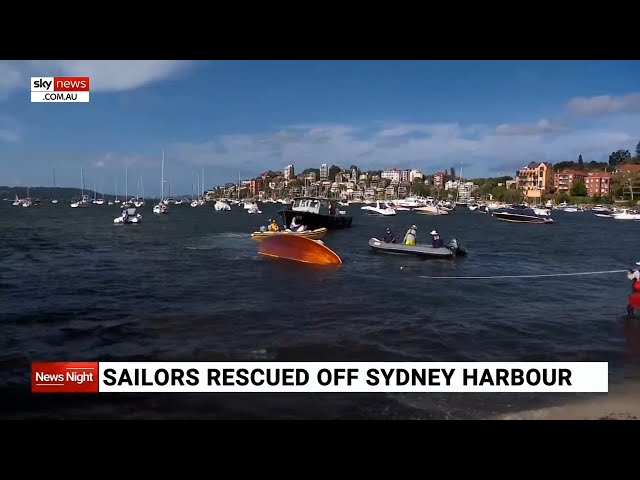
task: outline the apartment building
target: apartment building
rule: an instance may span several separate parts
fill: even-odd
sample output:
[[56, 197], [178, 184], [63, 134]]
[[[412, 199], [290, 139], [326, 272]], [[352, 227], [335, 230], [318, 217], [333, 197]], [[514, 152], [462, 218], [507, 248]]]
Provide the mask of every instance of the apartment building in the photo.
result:
[[409, 182], [413, 182], [416, 179], [423, 180], [424, 176], [420, 170], [416, 169], [411, 169], [413, 170], [410, 170], [409, 178]]
[[433, 175], [433, 184], [436, 189], [443, 189], [445, 185], [445, 183], [447, 179], [447, 173], [445, 172], [438, 172]]
[[287, 165], [284, 170], [284, 178], [286, 181], [290, 181], [294, 179], [295, 177], [294, 170], [294, 166], [292, 165]]
[[553, 164], [546, 162], [531, 162], [525, 167], [517, 171], [516, 176], [516, 180], [518, 187], [525, 191], [525, 197], [532, 198], [541, 198], [547, 188], [552, 186], [553, 182]]
[[613, 174], [607, 173], [602, 173], [598, 172], [596, 173], [590, 173], [585, 180], [585, 184], [586, 184], [588, 195], [592, 197], [596, 196], [609, 197], [612, 193]]
[[585, 181], [588, 176], [586, 172], [579, 171], [573, 170], [563, 170], [562, 172], [558, 172], [553, 174], [554, 180], [553, 185], [557, 191], [562, 193], [566, 193], [570, 192], [574, 185], [574, 182], [578, 179]]
[[391, 170], [386, 170], [381, 173], [381, 178], [389, 179], [393, 182], [399, 183], [401, 179], [401, 175], [402, 171], [398, 169], [389, 169]]
[[321, 181], [325, 181], [328, 179], [329, 175], [329, 168], [327, 164], [321, 164], [320, 169], [319, 175]]

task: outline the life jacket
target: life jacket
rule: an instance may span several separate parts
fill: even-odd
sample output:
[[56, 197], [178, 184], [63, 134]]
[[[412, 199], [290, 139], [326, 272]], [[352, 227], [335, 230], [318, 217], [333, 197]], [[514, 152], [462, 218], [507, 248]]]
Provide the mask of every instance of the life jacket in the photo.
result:
[[633, 292], [640, 292], [640, 281], [636, 280], [634, 280], [632, 286]]
[[415, 243], [417, 233], [415, 229], [409, 229], [406, 234], [405, 241]]

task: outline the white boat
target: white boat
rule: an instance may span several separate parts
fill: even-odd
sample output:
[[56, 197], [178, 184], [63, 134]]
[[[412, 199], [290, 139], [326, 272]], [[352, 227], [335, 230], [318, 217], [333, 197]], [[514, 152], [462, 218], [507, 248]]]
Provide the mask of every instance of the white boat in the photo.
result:
[[585, 211], [580, 207], [579, 207], [576, 205], [569, 205], [571, 206], [567, 206], [563, 209], [565, 212], [572, 213], [580, 212]]
[[263, 212], [258, 208], [257, 204], [253, 203], [252, 206], [247, 209], [246, 209], [249, 214], [260, 214]]
[[153, 207], [153, 213], [158, 214], [164, 214], [168, 213], [169, 208], [164, 197], [164, 182], [165, 184], [164, 175], [164, 148], [162, 152], [161, 175], [161, 199], [159, 203]]
[[253, 207], [257, 208], [257, 204], [254, 200], [246, 199], [243, 203], [243, 208], [246, 210], [250, 210], [255, 208]]
[[89, 201], [89, 197], [85, 194], [84, 193], [85, 183], [84, 178], [83, 167], [81, 164], [81, 187], [82, 191], [81, 195], [81, 199], [80, 201], [72, 202], [70, 206], [72, 207], [70, 208], [84, 208], [88, 207]]
[[440, 207], [439, 205], [435, 205], [432, 203], [424, 206], [412, 209], [413, 211], [419, 214], [430, 215], [445, 215], [449, 214], [449, 210], [445, 208]]
[[623, 209], [621, 212], [612, 214], [611, 217], [617, 220], [640, 220], [640, 214], [635, 211], [627, 209]]
[[365, 211], [367, 215], [384, 216], [393, 216], [397, 214], [396, 210], [389, 206], [386, 202], [376, 201], [375, 206], [371, 205], [366, 205], [360, 208]]
[[532, 208], [533, 212], [534, 210], [535, 215], [544, 216], [550, 216], [551, 214], [551, 210], [547, 208], [533, 207]]
[[217, 201], [214, 205], [215, 210], [218, 211], [230, 211], [231, 209], [230, 205], [223, 201]]
[[411, 209], [423, 206], [426, 204], [425, 200], [419, 197], [408, 197], [395, 201], [394, 204], [398, 206], [407, 208]]
[[33, 206], [33, 203], [30, 198], [29, 191], [29, 187], [27, 187], [27, 198], [26, 198], [22, 200], [20, 205], [25, 208], [27, 208]]
[[[53, 186], [54, 190], [56, 188], [55, 173], [55, 169], [53, 169]], [[57, 204], [58, 202], [58, 200], [56, 199], [52, 199], [51, 202], [53, 204]]]
[[142, 222], [142, 215], [137, 212], [135, 207], [129, 207], [122, 210], [122, 215], [118, 216], [119, 217], [114, 218], [113, 223], [116, 224], [136, 224]]

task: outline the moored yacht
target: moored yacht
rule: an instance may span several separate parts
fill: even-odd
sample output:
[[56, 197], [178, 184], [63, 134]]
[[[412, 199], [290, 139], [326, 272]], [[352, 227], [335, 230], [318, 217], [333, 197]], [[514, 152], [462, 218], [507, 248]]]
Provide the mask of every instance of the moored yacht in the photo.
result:
[[[502, 221], [518, 223], [552, 224], [554, 221], [546, 209], [534, 209], [524, 205], [510, 205], [512, 206], [492, 211], [492, 215]], [[544, 215], [539, 213], [544, 210]]]
[[367, 215], [380, 216], [393, 216], [397, 214], [396, 210], [390, 206], [385, 202], [377, 201], [375, 205], [366, 205], [360, 208], [365, 211]]

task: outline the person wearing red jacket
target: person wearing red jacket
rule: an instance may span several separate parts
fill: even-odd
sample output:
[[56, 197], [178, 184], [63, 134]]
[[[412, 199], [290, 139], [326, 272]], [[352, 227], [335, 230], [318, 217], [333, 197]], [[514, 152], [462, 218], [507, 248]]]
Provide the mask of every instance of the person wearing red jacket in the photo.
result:
[[627, 278], [632, 281], [632, 285], [631, 292], [628, 299], [627, 312], [631, 318], [635, 318], [635, 310], [640, 308], [640, 270], [636, 269], [632, 269], [627, 274]]

